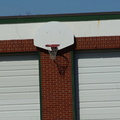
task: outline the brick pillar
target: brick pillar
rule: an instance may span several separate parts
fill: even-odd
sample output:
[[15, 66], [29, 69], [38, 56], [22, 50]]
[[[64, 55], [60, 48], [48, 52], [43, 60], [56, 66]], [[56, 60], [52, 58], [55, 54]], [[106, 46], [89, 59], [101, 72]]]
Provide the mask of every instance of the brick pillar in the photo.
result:
[[45, 120], [73, 120], [73, 109], [72, 92], [72, 65], [71, 54], [70, 52], [66, 53], [61, 56], [57, 56], [56, 61], [51, 60], [49, 54], [42, 52], [41, 53], [41, 58], [40, 56], [41, 66], [41, 79], [42, 101], [42, 119]]

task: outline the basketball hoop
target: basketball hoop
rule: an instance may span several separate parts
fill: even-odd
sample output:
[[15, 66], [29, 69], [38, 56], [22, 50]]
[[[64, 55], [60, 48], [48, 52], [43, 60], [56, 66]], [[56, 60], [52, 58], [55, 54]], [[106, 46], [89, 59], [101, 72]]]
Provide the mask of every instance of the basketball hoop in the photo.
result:
[[52, 49], [50, 50], [49, 48], [48, 52], [50, 56], [50, 59], [55, 60], [56, 58], [57, 53], [58, 49], [58, 46], [61, 46], [58, 44], [48, 44], [44, 46], [49, 47]]

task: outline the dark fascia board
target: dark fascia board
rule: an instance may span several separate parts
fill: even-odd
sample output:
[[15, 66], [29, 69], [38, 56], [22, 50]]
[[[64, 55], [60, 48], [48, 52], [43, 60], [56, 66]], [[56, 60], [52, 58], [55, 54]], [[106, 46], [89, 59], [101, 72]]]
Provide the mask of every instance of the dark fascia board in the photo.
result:
[[42, 22], [57, 21], [65, 21], [63, 22], [72, 21], [84, 21], [99, 20], [107, 20], [116, 19], [120, 19], [120, 12], [104, 12], [100, 13], [83, 13], [67, 14], [61, 14], [45, 15], [35, 15], [19, 16], [10, 16], [0, 17], [0, 24], [10, 24], [25, 23], [31, 23]]

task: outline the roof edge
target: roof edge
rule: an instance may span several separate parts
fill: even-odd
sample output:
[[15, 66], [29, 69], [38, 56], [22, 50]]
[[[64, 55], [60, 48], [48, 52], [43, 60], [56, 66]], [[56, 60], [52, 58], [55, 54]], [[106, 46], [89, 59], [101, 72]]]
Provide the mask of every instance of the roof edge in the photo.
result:
[[1, 16], [0, 19], [0, 24], [5, 24], [9, 23], [7, 24], [18, 23], [26, 23], [41, 22], [56, 21], [82, 21], [97, 20], [115, 19], [120, 19], [120, 12], [96, 12], [92, 13], [77, 13], [61, 14], [55, 14], [39, 15], [31, 15], [15, 16]]
[[36, 18], [41, 17], [41, 18], [44, 17], [57, 17], [55, 16], [59, 17], [63, 16], [63, 17], [67, 16], [65, 17], [70, 16], [85, 16], [98, 15], [120, 15], [120, 12], [118, 11], [114, 12], [99, 12], [85, 13], [70, 13], [66, 14], [68, 13], [62, 14], [46, 14], [42, 15], [44, 14], [40, 15], [22, 15], [16, 16], [18, 15], [14, 16], [0, 16], [0, 19], [6, 19], [19, 18], [34, 18], [38, 17]]

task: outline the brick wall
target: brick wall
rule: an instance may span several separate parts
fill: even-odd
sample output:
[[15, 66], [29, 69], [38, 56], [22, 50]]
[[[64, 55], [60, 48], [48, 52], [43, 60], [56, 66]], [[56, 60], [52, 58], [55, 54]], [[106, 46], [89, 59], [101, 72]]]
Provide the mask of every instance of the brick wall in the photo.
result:
[[72, 88], [72, 67], [71, 50], [81, 50], [100, 49], [115, 49], [120, 48], [120, 36], [111, 36], [107, 37], [91, 37], [75, 38], [75, 45], [74, 45], [68, 49], [68, 48], [58, 53], [59, 54], [56, 59], [56, 61], [52, 61], [49, 57], [48, 53], [45, 51], [41, 49], [36, 48], [33, 44], [33, 40], [14, 40], [0, 41], [0, 53], [20, 52], [27, 52], [40, 51], [41, 53], [40, 52], [41, 76], [41, 90], [42, 112], [42, 119], [45, 120], [73, 120], [73, 116], [74, 116], [73, 112], [74, 108], [73, 110]]
[[120, 48], [120, 36], [107, 36], [109, 37], [105, 36], [107, 37], [88, 37], [76, 38], [76, 50], [80, 50], [95, 49], [107, 49]]
[[[103, 36], [105, 37], [81, 37], [75, 38], [75, 47], [74, 45], [73, 50], [79, 50], [94, 49], [107, 49], [120, 48], [120, 36], [107, 36], [109, 37]], [[29, 40], [1, 40], [0, 43], [0, 53], [18, 52], [29, 52], [41, 50], [36, 48], [33, 44], [33, 40], [31, 39], [27, 39]]]
[[30, 52], [37, 51], [36, 47], [33, 45], [33, 40], [31, 39], [27, 39], [29, 40], [1, 40], [0, 43], [0, 53], [4, 53], [19, 52]]

